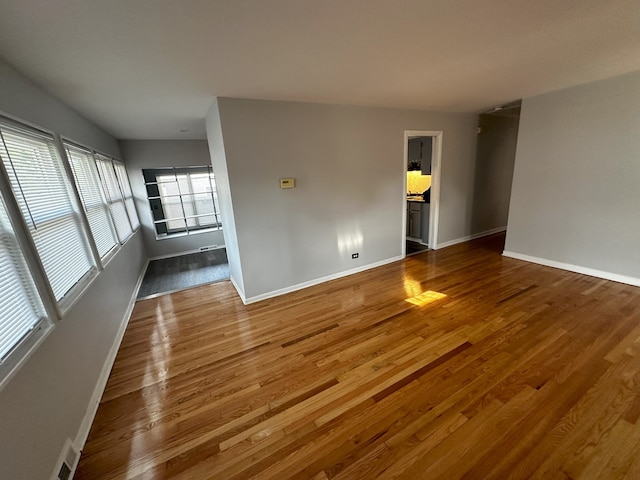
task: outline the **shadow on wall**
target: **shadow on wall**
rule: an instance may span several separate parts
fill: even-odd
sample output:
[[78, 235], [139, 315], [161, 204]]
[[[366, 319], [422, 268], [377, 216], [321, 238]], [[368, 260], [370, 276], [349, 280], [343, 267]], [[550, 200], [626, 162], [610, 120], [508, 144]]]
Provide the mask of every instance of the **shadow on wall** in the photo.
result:
[[507, 223], [515, 158], [520, 112], [520, 104], [492, 112], [479, 115], [474, 191], [472, 207], [471, 228], [471, 233], [478, 233], [504, 227]]

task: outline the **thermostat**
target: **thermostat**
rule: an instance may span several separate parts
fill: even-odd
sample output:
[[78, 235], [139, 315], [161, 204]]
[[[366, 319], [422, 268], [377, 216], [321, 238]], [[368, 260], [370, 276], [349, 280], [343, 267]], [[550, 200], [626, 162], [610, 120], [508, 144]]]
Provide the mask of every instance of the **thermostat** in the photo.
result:
[[293, 178], [281, 178], [280, 181], [280, 188], [282, 189], [295, 188], [295, 179]]

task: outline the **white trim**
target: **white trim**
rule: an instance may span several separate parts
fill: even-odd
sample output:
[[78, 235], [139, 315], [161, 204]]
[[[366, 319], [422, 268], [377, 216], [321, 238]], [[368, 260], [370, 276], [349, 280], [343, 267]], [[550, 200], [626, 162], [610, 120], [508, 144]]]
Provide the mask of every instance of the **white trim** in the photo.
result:
[[427, 246], [429, 245], [426, 243], [420, 238], [410, 237], [408, 235], [405, 240], [410, 241], [414, 243], [417, 243]]
[[208, 245], [202, 247], [207, 247], [207, 250], [194, 249], [192, 250], [174, 253], [157, 256], [151, 257], [148, 258], [148, 261], [152, 261], [186, 255], [196, 253], [201, 253], [206, 251], [210, 251], [225, 248], [225, 244], [221, 245], [214, 245], [216, 246]]
[[640, 287], [640, 278], [613, 273], [561, 262], [548, 259], [521, 254], [509, 251], [503, 251], [503, 256], [516, 259], [551, 267], [595, 277], [618, 282]]
[[147, 258], [141, 270], [141, 273], [138, 278], [136, 285], [134, 289], [135, 294], [133, 298], [134, 298], [134, 303], [142, 283], [150, 262], [150, 258]]
[[442, 157], [443, 131], [439, 132], [433, 136], [434, 140], [432, 160], [431, 188], [430, 205], [429, 230], [428, 243], [431, 248], [436, 249], [439, 247], [438, 242], [438, 233], [440, 206], [441, 169]]
[[[49, 480], [57, 480], [58, 478], [59, 471], [63, 463], [67, 463], [70, 469], [70, 473], [69, 478], [73, 479], [80, 457], [80, 452], [74, 448], [73, 442], [69, 439], [67, 439], [64, 444], [63, 448], [54, 467], [54, 470]], [[72, 450], [74, 454], [73, 462], [72, 466], [68, 464], [67, 459], [69, 450]]]
[[[58, 303], [59, 314], [60, 322], [71, 309], [80, 299], [96, 280], [100, 274], [105, 269], [107, 264], [113, 259], [123, 246], [139, 232], [140, 228], [131, 234], [121, 245], [118, 240], [118, 244], [109, 252], [104, 256], [109, 260], [103, 264], [101, 269], [97, 266], [94, 265], [91, 270], [84, 275]], [[72, 291], [73, 293], [72, 297], [66, 298]], [[148, 259], [145, 265], [145, 270], [148, 263]]]
[[481, 232], [474, 234], [468, 235], [455, 239], [440, 243], [438, 246], [432, 249], [439, 249], [444, 248], [486, 236], [506, 231], [507, 227], [505, 226], [503, 227], [499, 227]]
[[62, 321], [66, 315], [71, 309], [80, 299], [97, 278], [101, 271], [98, 266], [93, 265], [89, 271], [83, 275], [83, 276], [57, 303], [60, 321]]
[[137, 297], [136, 301], [140, 301], [152, 299], [157, 298], [161, 296], [168, 295], [187, 290], [194, 288], [203, 287], [203, 286], [212, 285], [222, 282], [225, 282], [229, 280], [229, 278], [220, 278], [220, 279], [205, 283], [186, 286], [178, 289], [151, 294], [147, 296], [138, 298]]
[[112, 368], [131, 316], [136, 300], [138, 292], [143, 280], [149, 261], [147, 259], [139, 276], [131, 298], [128, 305], [113, 343], [110, 349], [99, 376], [86, 411], [73, 444], [76, 451], [81, 452], [83, 449], [96, 414]]
[[[20, 369], [39, 347], [54, 329], [57, 324], [47, 317], [42, 325], [41, 330], [25, 340], [12, 353], [4, 362], [0, 371], [0, 392], [4, 388]], [[18, 357], [14, 364], [11, 360], [12, 356]]]
[[358, 273], [374, 268], [398, 261], [403, 259], [403, 256], [396, 256], [391, 258], [369, 264], [340, 272], [311, 280], [287, 287], [262, 294], [244, 299], [242, 294], [240, 296], [245, 305], [253, 303], [289, 293], [316, 285], [329, 281]]
[[[180, 238], [185, 237], [189, 237], [194, 235], [217, 232], [223, 230], [222, 223], [218, 223], [217, 226], [198, 228], [200, 229], [193, 230], [186, 232], [169, 233], [164, 236], [159, 237], [156, 230], [155, 237], [155, 241], [162, 241]], [[166, 219], [164, 220], [153, 220], [152, 223], [154, 226], [154, 232], [155, 230], [155, 224], [164, 223], [170, 219]], [[201, 214], [198, 216], [205, 216], [214, 215], [216, 214]], [[180, 220], [183, 218], [174, 218]]]
[[401, 258], [406, 258], [406, 241], [407, 237], [406, 233], [407, 229], [407, 213], [408, 205], [406, 200], [407, 194], [407, 183], [408, 161], [408, 139], [409, 141], [408, 131], [405, 131], [404, 137], [402, 170], [403, 174], [402, 179], [403, 177], [402, 186], [403, 184], [402, 196], [403, 200], [402, 205], [403, 210], [401, 215], [402, 221], [402, 227], [401, 234], [402, 232], [401, 251]]
[[230, 275], [229, 279], [236, 290], [241, 300], [245, 305], [247, 304], [247, 300], [244, 293], [239, 287], [235, 279]]

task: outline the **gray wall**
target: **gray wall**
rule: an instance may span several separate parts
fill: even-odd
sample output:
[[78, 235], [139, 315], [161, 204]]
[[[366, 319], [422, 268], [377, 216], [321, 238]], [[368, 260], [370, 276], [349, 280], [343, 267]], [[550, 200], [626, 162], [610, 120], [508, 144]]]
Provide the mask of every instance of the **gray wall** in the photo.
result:
[[[400, 256], [404, 233], [402, 229], [402, 213], [405, 208], [404, 176], [405, 171], [404, 130], [443, 130], [443, 142], [439, 242], [449, 241], [474, 233], [472, 229], [476, 115], [426, 112], [419, 111], [219, 98], [218, 104], [239, 253], [246, 297], [251, 298]], [[296, 189], [281, 190], [278, 183], [280, 177], [296, 177]], [[360, 253], [360, 259], [351, 260], [352, 252]]]
[[[75, 439], [90, 402], [97, 381], [133, 294], [145, 257], [141, 234], [136, 234], [128, 241], [89, 287], [79, 300], [22, 367], [0, 392], [0, 462], [3, 478], [18, 480], [46, 479], [50, 476], [66, 439]], [[118, 146], [116, 141], [0, 61], [0, 111], [13, 115], [63, 134], [108, 153], [119, 156]]]
[[107, 154], [121, 158], [120, 151], [116, 140], [73, 110], [56, 98], [43, 91], [40, 87], [25, 77], [0, 58], [0, 112], [34, 124], [39, 127], [54, 131], [79, 143], [87, 145]]
[[472, 229], [480, 232], [505, 227], [507, 224], [517, 140], [519, 118], [517, 113], [519, 109], [513, 109], [514, 115], [510, 116], [484, 114], [479, 116], [478, 125], [482, 127], [482, 131], [477, 137], [476, 165], [473, 200]]
[[640, 279], [640, 71], [626, 75], [523, 100], [505, 251]]
[[172, 237], [156, 240], [152, 217], [142, 174], [142, 169], [160, 167], [206, 166], [211, 164], [208, 147], [206, 140], [133, 140], [119, 141], [126, 164], [138, 213], [139, 213], [146, 251], [149, 257], [156, 257], [182, 253], [195, 250], [202, 246], [218, 245], [223, 246], [224, 240], [222, 231], [207, 232], [181, 237]]

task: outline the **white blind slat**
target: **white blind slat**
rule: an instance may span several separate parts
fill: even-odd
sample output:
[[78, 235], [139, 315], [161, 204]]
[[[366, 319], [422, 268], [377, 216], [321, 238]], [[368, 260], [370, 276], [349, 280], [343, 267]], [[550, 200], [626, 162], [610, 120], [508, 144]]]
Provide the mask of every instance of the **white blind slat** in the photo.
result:
[[94, 240], [100, 256], [103, 257], [117, 245], [118, 239], [109, 211], [109, 206], [104, 196], [92, 154], [89, 150], [85, 150], [65, 142], [65, 149], [74, 174], [74, 178], [78, 189]]
[[103, 189], [116, 230], [118, 238], [122, 244], [133, 234], [132, 227], [127, 214], [125, 204], [118, 183], [116, 175], [111, 159], [100, 154], [96, 154], [95, 159], [96, 163], [103, 187]]
[[0, 363], [4, 360], [16, 346], [28, 336], [45, 316], [44, 310], [16, 239], [2, 200], [0, 198]]
[[8, 173], [14, 195], [17, 200], [38, 253], [56, 300], [63, 298], [69, 291], [93, 266], [88, 241], [84, 234], [76, 209], [76, 201], [62, 164], [56, 152], [53, 137], [32, 131], [0, 123], [0, 130], [3, 149], [2, 161]]

